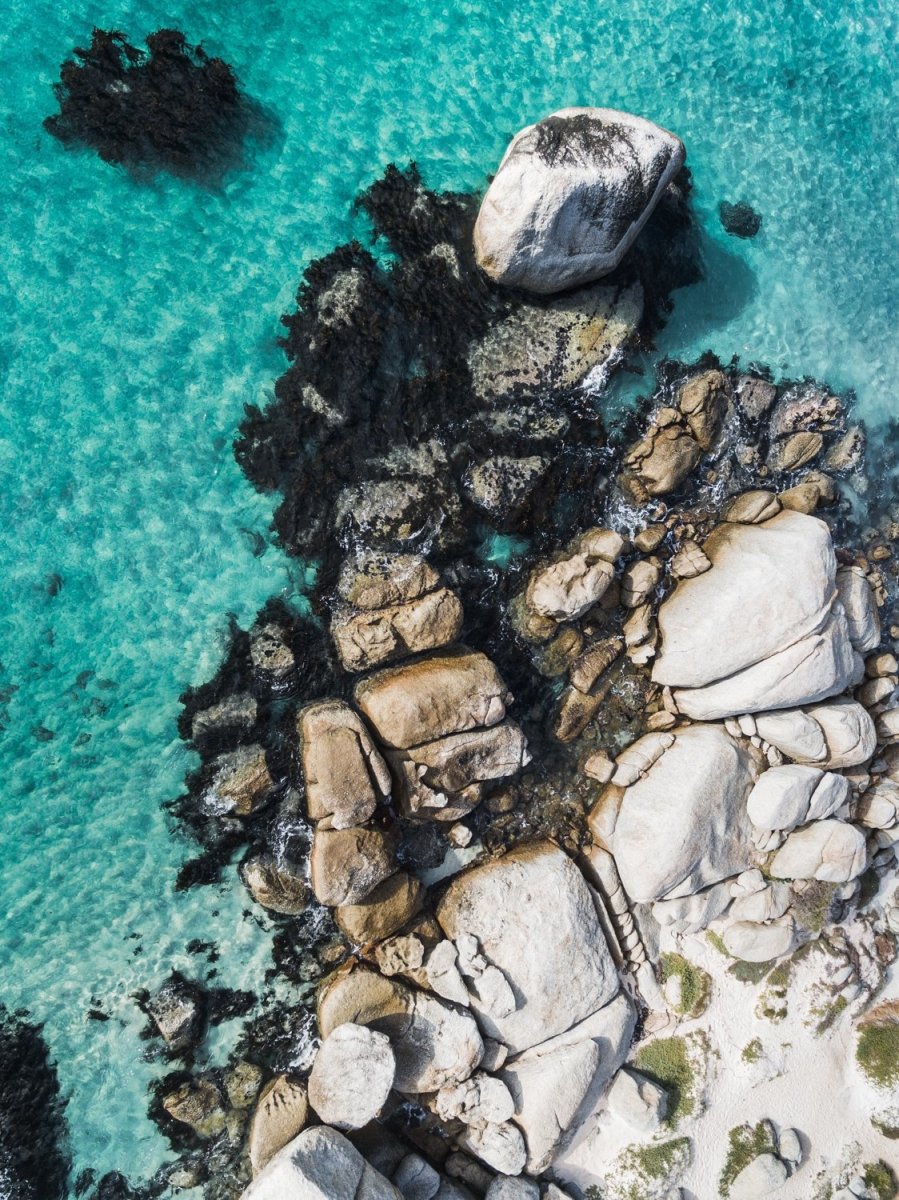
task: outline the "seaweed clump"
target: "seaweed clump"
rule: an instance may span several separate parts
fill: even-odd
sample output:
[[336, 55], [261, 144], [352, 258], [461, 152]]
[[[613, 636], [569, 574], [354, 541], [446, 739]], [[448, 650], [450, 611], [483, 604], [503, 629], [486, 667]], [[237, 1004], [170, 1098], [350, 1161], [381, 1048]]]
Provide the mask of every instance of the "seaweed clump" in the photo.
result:
[[94, 28], [88, 48], [76, 47], [61, 67], [60, 80], [53, 88], [61, 110], [44, 121], [45, 128], [66, 146], [81, 144], [92, 148], [102, 160], [140, 172], [168, 171], [176, 175], [210, 182], [240, 164], [243, 142], [256, 111], [241, 91], [234, 71], [221, 58], [208, 56], [201, 46], [190, 45], [181, 31], [165, 28], [146, 36], [147, 51], [130, 44], [122, 32]]
[[0, 1004], [0, 1186], [4, 1200], [65, 1200], [70, 1167], [67, 1145], [67, 1130], [57, 1073], [39, 1026], [28, 1021], [25, 1012], [10, 1013]]

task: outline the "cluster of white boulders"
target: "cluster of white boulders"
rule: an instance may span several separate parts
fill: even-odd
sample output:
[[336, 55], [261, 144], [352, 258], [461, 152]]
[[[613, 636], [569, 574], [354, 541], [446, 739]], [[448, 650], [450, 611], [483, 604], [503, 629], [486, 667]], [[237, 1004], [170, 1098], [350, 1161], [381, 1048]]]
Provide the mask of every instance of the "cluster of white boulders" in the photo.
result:
[[[594, 748], [581, 765], [600, 790], [588, 822], [593, 841], [578, 865], [553, 843], [543, 840], [458, 871], [425, 901], [422, 883], [397, 867], [390, 817], [447, 822], [457, 832], [492, 782], [512, 776], [529, 761], [524, 735], [505, 713], [510, 696], [493, 662], [459, 643], [463, 615], [460, 600], [421, 557], [360, 552], [347, 561], [337, 585], [331, 630], [340, 661], [357, 679], [352, 697], [309, 704], [297, 716], [308, 814], [314, 825], [310, 886], [356, 948], [354, 956], [319, 986], [317, 1012], [321, 1042], [306, 1086], [282, 1075], [262, 1090], [248, 1143], [255, 1179], [244, 1200], [565, 1200], [558, 1186], [538, 1182], [601, 1103], [638, 1137], [655, 1136], [666, 1113], [665, 1089], [624, 1064], [637, 1016], [615, 964], [632, 967], [649, 1007], [663, 1003], [640, 931], [655, 925], [679, 933], [714, 928], [733, 957], [763, 963], [788, 954], [807, 937], [794, 903], [805, 889], [824, 886], [849, 899], [866, 868], [895, 862], [899, 840], [899, 666], [879, 648], [883, 586], [868, 562], [836, 554], [828, 527], [811, 513], [835, 494], [832, 478], [814, 469], [779, 492], [758, 489], [735, 497], [723, 523], [658, 506], [651, 522], [628, 539], [608, 528], [590, 528], [533, 569], [510, 613], [540, 672], [561, 685], [551, 733], [560, 743], [575, 743], [591, 726], [622, 672], [640, 675], [651, 698], [642, 735], [615, 756]], [[591, 282], [616, 267], [685, 160], [679, 139], [644, 120], [606, 109], [567, 109], [522, 131], [510, 144], [478, 216], [474, 242], [479, 265], [498, 282], [546, 294]], [[626, 452], [619, 484], [626, 505], [671, 496], [700, 468], [707, 484], [726, 474], [726, 430], [766, 422], [765, 437], [731, 447], [733, 460], [769, 479], [819, 463], [825, 471], [851, 471], [861, 458], [862, 431], [845, 427], [841, 401], [807, 384], [782, 394], [764, 377], [701, 370], [666, 393], [642, 438]], [[561, 344], [578, 371], [601, 367], [632, 334], [643, 298], [597, 288], [588, 313], [573, 321], [562, 300], [499, 326], [470, 362], [477, 393], [488, 398], [502, 364], [518, 364], [502, 388], [551, 386]], [[471, 500], [496, 518], [514, 511], [531, 498], [548, 464], [535, 454], [473, 462], [463, 483]], [[761, 1195], [781, 1185], [803, 1157], [796, 1131], [786, 1129], [732, 1181], [731, 1197]], [[442, 1153], [431, 1161], [373, 1123], [406, 1102], [439, 1121]], [[238, 812], [231, 795], [265, 793], [264, 763], [252, 747], [212, 781], [210, 808]], [[391, 489], [376, 484], [363, 506], [361, 526], [373, 528]], [[412, 530], [415, 495], [401, 492], [404, 529]], [[531, 409], [496, 420], [547, 420]], [[357, 1149], [373, 1126], [377, 1144]], [[277, 668], [277, 646], [263, 649]]]
[[[277, 1200], [314, 1170], [305, 1148], [323, 1136], [355, 1165], [357, 1185], [362, 1167], [333, 1131], [358, 1131], [379, 1116], [391, 1097], [415, 1101], [439, 1117], [458, 1149], [444, 1163], [444, 1177], [423, 1161], [415, 1176], [426, 1175], [432, 1190], [408, 1191], [400, 1179], [413, 1170], [406, 1161], [392, 1164], [393, 1185], [378, 1180], [372, 1196], [470, 1197], [462, 1181], [480, 1164], [511, 1182], [522, 1174], [537, 1175], [546, 1169], [597, 1103], [627, 1055], [637, 1016], [621, 985], [598, 919], [595, 899], [573, 861], [555, 845], [545, 842], [519, 847], [502, 858], [458, 873], [436, 905], [434, 917], [418, 916], [376, 947], [373, 964], [353, 962], [324, 981], [318, 996], [318, 1019], [322, 1041], [309, 1078], [307, 1104], [331, 1130], [303, 1133], [269, 1160], [246, 1196], [255, 1200]], [[647, 1080], [638, 1080], [643, 1100], [617, 1092], [616, 1105], [631, 1113], [664, 1103]], [[488, 1197], [539, 1196], [539, 1189], [525, 1180], [517, 1191], [498, 1179]]]
[[894, 656], [875, 652], [881, 640], [876, 593], [861, 567], [838, 564], [827, 525], [810, 515], [779, 507], [772, 494], [741, 496], [730, 509], [730, 520], [714, 529], [701, 546], [708, 569], [679, 581], [658, 608], [659, 645], [652, 667], [653, 680], [664, 686], [672, 728], [647, 733], [609, 764], [602, 793], [589, 818], [595, 844], [612, 855], [623, 889], [633, 903], [650, 904], [656, 922], [682, 932], [702, 929], [714, 922], [734, 957], [763, 962], [788, 954], [804, 935], [790, 910], [795, 893], [814, 881], [831, 884], [848, 897], [871, 860], [899, 845], [895, 703], [897, 676]]

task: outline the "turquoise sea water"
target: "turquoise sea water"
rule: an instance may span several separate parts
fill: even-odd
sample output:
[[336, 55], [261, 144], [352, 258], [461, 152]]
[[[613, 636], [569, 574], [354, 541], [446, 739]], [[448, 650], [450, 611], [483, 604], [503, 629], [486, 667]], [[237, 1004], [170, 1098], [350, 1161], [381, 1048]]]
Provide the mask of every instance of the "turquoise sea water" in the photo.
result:
[[[146, 1082], [163, 1068], [144, 1062], [132, 990], [158, 982], [172, 966], [198, 971], [184, 947], [191, 937], [217, 941], [222, 952], [217, 983], [255, 988], [268, 961], [268, 936], [250, 919], [239, 883], [176, 896], [172, 882], [188, 848], [171, 837], [159, 804], [177, 793], [189, 759], [176, 738], [177, 693], [215, 665], [228, 611], [247, 622], [268, 594], [297, 591], [297, 572], [274, 546], [255, 558], [247, 530], [265, 531], [273, 505], [244, 483], [229, 447], [244, 402], [264, 402], [283, 363], [274, 340], [304, 264], [363, 227], [350, 214], [351, 199], [391, 161], [417, 160], [430, 187], [477, 188], [516, 128], [564, 105], [597, 103], [637, 111], [676, 131], [686, 141], [706, 236], [708, 281], [681, 294], [660, 348], [688, 358], [707, 348], [854, 388], [872, 429], [897, 409], [896, 140], [890, 61], [896, 50], [897, 9], [885, 0], [753, 0], [728, 6], [701, 2], [380, 0], [174, 4], [9, 0], [0, 34], [4, 168], [0, 174], [3, 404], [0, 413], [1, 690], [8, 699], [0, 742], [0, 1002], [29, 1008], [44, 1027], [67, 1096], [75, 1164], [147, 1175], [166, 1150], [146, 1116]], [[141, 185], [86, 153], [66, 152], [41, 129], [60, 62], [94, 25], [123, 29], [134, 40], [162, 25], [176, 25], [233, 64], [244, 86], [282, 122], [279, 139], [217, 195], [168, 179]], [[719, 199], [746, 199], [763, 214], [762, 233], [751, 243], [726, 237], [715, 214]], [[99, 1005], [110, 1021], [85, 1019]]]

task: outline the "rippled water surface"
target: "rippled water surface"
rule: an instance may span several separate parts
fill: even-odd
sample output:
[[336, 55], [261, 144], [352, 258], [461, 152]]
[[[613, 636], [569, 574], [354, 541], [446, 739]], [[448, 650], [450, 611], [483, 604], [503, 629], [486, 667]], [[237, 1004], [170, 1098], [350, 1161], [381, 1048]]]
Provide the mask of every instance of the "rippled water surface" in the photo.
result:
[[[630, 2], [363, 0], [178, 4], [8, 0], [0, 33], [4, 167], [0, 174], [3, 404], [0, 414], [2, 772], [0, 1002], [27, 1006], [44, 1025], [66, 1095], [76, 1164], [146, 1175], [166, 1151], [146, 1116], [145, 1084], [160, 1068], [144, 1061], [131, 991], [160, 980], [171, 965], [199, 969], [184, 947], [191, 937], [217, 941], [219, 983], [253, 988], [269, 960], [267, 934], [250, 918], [239, 883], [176, 896], [172, 883], [187, 848], [170, 836], [159, 803], [176, 793], [188, 761], [174, 730], [179, 690], [211, 672], [229, 612], [246, 622], [268, 594], [298, 590], [297, 572], [273, 545], [254, 556], [254, 531], [266, 532], [272, 504], [242, 481], [229, 446], [244, 403], [265, 401], [282, 361], [274, 337], [305, 263], [362, 228], [350, 212], [353, 196], [390, 162], [416, 159], [431, 187], [478, 188], [516, 128], [564, 105], [597, 103], [637, 111], [678, 132], [687, 143], [706, 240], [707, 282], [681, 294], [660, 348], [687, 357], [708, 348], [855, 389], [871, 428], [897, 408], [895, 146], [889, 62], [895, 56], [896, 8], [880, 0], [753, 0], [728, 6], [689, 0]], [[277, 139], [218, 194], [166, 179], [141, 185], [86, 153], [66, 151], [41, 130], [60, 62], [94, 25], [123, 29], [134, 41], [159, 26], [176, 25], [233, 64], [245, 86], [280, 122]], [[749, 243], [726, 236], [716, 216], [719, 199], [747, 200], [764, 216], [761, 234]]]

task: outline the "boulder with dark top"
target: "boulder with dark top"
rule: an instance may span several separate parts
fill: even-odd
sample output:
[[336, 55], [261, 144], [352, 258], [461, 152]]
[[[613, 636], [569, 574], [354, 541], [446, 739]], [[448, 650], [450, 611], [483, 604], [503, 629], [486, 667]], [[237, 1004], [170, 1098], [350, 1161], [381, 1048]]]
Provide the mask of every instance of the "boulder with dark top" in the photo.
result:
[[674, 179], [686, 159], [683, 145], [677, 137], [643, 118], [604, 108], [568, 108], [520, 131], [510, 144], [483, 201], [475, 228], [475, 248], [478, 264], [497, 282], [539, 293], [553, 293], [595, 280], [613, 270], [633, 243], [670, 182]]
[[723, 201], [719, 203], [719, 214], [722, 226], [728, 234], [746, 239], [750, 239], [756, 236], [761, 228], [762, 218], [748, 203], [742, 201], [734, 203]]

